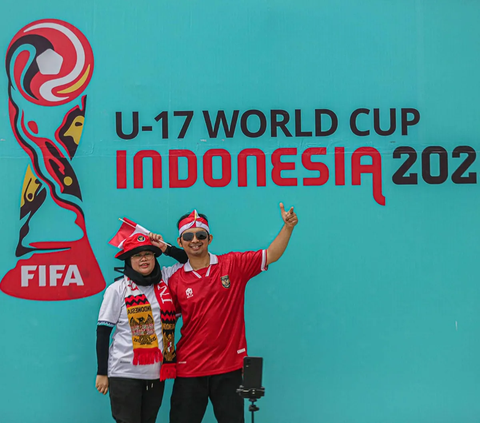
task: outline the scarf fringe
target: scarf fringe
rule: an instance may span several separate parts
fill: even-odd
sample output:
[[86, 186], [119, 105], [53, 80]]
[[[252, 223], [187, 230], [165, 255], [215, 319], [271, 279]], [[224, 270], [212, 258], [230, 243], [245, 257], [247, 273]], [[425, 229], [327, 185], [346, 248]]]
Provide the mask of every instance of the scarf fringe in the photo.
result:
[[167, 379], [175, 379], [176, 377], [176, 364], [172, 363], [161, 364], [160, 375], [160, 381], [164, 381]]
[[157, 348], [151, 348], [147, 349], [143, 348], [135, 348], [133, 352], [134, 352], [133, 363], [135, 365], [147, 365], [156, 363], [162, 360], [162, 356], [161, 351]]

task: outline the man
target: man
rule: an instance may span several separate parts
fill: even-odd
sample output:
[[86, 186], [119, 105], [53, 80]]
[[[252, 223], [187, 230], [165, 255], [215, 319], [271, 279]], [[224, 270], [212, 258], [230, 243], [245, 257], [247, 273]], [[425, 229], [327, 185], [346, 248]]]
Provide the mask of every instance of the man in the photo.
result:
[[[219, 423], [244, 423], [244, 400], [235, 392], [242, 382], [243, 357], [247, 355], [246, 346], [244, 314], [244, 295], [247, 282], [281, 257], [287, 246], [293, 230], [298, 221], [292, 206], [287, 212], [280, 202], [281, 213], [284, 223], [282, 229], [267, 249], [254, 252], [250, 251], [242, 253], [234, 252], [217, 256], [209, 253], [208, 248], [213, 238], [205, 215], [198, 215], [196, 211], [181, 217], [178, 223], [179, 233], [178, 243], [185, 251], [189, 260], [185, 265], [171, 276], [167, 282], [177, 311], [182, 314], [183, 322], [180, 339], [177, 346], [177, 377], [174, 384], [171, 402], [170, 423], [201, 423], [209, 400], [211, 400], [216, 418]], [[152, 235], [153, 244], [162, 238], [158, 235]], [[161, 244], [156, 244], [161, 248], [166, 248]]]

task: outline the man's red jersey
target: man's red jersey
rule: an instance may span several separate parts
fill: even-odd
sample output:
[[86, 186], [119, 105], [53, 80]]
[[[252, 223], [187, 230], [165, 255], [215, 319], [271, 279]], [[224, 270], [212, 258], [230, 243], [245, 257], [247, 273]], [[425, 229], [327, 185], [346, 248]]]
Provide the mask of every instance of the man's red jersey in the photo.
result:
[[266, 249], [255, 252], [234, 252], [217, 256], [210, 253], [210, 267], [194, 271], [189, 262], [171, 276], [167, 282], [177, 310], [182, 314], [183, 324], [181, 331], [181, 337], [177, 345], [177, 377], [197, 377], [225, 373], [243, 368], [243, 357], [247, 355], [246, 348], [244, 313], [244, 295], [247, 281], [266, 269]]

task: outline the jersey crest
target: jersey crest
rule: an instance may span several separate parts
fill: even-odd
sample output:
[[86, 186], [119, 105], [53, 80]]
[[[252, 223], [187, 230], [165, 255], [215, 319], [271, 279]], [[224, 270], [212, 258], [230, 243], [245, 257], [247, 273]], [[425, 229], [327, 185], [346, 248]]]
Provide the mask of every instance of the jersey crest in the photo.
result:
[[229, 289], [231, 285], [229, 277], [229, 275], [224, 275], [226, 276], [221, 276], [221, 278], [222, 286], [227, 289]]

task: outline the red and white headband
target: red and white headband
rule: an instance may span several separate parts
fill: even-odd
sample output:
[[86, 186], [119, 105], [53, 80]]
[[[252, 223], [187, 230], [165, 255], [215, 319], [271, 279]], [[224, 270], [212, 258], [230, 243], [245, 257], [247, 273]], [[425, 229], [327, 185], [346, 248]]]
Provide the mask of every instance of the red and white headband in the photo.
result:
[[196, 210], [194, 210], [188, 216], [180, 221], [179, 226], [179, 236], [181, 236], [183, 232], [191, 228], [201, 228], [205, 229], [209, 234], [210, 232], [208, 222], [203, 218], [199, 216]]

